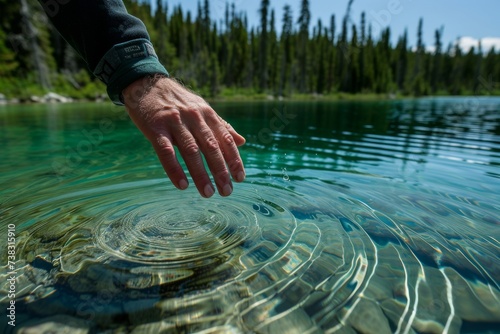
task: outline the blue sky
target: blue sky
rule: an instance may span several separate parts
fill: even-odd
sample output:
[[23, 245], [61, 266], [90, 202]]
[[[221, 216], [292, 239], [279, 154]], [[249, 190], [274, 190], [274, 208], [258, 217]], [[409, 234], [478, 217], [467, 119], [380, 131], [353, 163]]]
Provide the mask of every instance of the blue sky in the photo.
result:
[[[500, 10], [500, 0], [358, 0], [354, 0], [352, 11], [352, 19], [359, 24], [361, 12], [365, 11], [369, 22], [373, 22], [374, 32], [378, 32], [380, 28], [387, 25], [391, 27], [393, 41], [404, 32], [404, 28], [408, 28], [409, 41], [412, 46], [416, 43], [417, 26], [420, 17], [424, 18], [424, 41], [427, 46], [434, 45], [434, 31], [444, 25], [443, 40], [446, 46], [449, 42], [453, 42], [462, 36], [461, 45], [465, 48], [481, 39], [488, 38], [483, 41], [483, 46], [491, 45], [497, 45], [497, 51], [500, 50], [500, 20], [498, 14]], [[310, 0], [312, 22], [315, 26], [320, 17], [325, 25], [329, 24], [331, 14], [335, 14], [337, 22], [337, 31], [347, 6], [348, 0]], [[247, 12], [250, 25], [257, 26], [259, 21], [258, 11], [260, 4], [260, 0], [234, 0], [237, 10]], [[271, 8], [275, 8], [278, 31], [280, 28], [284, 5], [288, 4], [292, 7], [295, 21], [297, 20], [301, 0], [270, 0]], [[219, 20], [223, 18], [226, 0], [210, 0], [212, 18]], [[198, 0], [166, 0], [170, 9], [175, 5], [181, 3], [184, 10], [195, 14]]]

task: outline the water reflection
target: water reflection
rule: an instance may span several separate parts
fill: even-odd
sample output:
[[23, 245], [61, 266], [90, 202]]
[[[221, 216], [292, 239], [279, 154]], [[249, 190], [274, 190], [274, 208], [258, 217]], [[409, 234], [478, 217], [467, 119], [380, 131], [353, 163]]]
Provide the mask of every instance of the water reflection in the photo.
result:
[[[249, 160], [253, 163], [253, 151], [266, 152], [270, 167], [290, 166], [296, 168], [324, 169], [370, 173], [378, 173], [385, 176], [394, 176], [396, 172], [406, 179], [412, 173], [419, 173], [429, 164], [447, 165], [456, 161], [465, 163], [462, 167], [466, 170], [475, 168], [474, 164], [497, 166], [500, 159], [500, 145], [498, 141], [498, 133], [499, 121], [497, 100], [483, 102], [473, 109], [464, 109], [471, 103], [466, 100], [431, 99], [413, 101], [366, 103], [351, 103], [277, 104], [271, 107], [266, 112], [248, 111], [263, 117], [258, 127], [255, 122], [243, 124], [249, 143]], [[274, 115], [273, 111], [282, 108], [296, 117], [280, 131], [273, 131], [271, 140], [257, 136], [259, 129], [268, 127]], [[499, 175], [492, 169], [486, 168], [480, 170], [490, 175]]]

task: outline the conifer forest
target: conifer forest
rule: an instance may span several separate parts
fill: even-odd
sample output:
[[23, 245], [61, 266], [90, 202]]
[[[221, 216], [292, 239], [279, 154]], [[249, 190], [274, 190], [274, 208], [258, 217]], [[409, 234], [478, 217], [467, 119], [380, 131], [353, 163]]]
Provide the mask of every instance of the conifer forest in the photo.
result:
[[[500, 88], [495, 83], [500, 77], [500, 50], [485, 50], [479, 44], [468, 51], [462, 50], [457, 43], [442, 44], [443, 27], [426, 27], [424, 18], [395, 39], [389, 27], [378, 29], [376, 35], [364, 11], [358, 18], [352, 15], [353, 0], [346, 0], [345, 13], [332, 13], [329, 22], [312, 21], [308, 0], [302, 0], [296, 13], [289, 5], [284, 5], [282, 18], [276, 16], [270, 0], [260, 0], [258, 26], [250, 26], [245, 12], [240, 11], [234, 3], [226, 3], [223, 19], [212, 20], [209, 0], [200, 0], [196, 13], [184, 11], [182, 6], [172, 6], [165, 0], [148, 1], [124, 0], [127, 10], [145, 23], [158, 56], [171, 75], [181, 80], [185, 85], [207, 97], [255, 96], [268, 97], [330, 96], [368, 94], [388, 96], [463, 95], [492, 95], [500, 93]], [[23, 98], [51, 91], [78, 99], [92, 99], [105, 93], [105, 86], [95, 78], [85, 63], [54, 29], [38, 0], [0, 1], [0, 93], [9, 98]], [[425, 45], [422, 38], [424, 29], [434, 30], [434, 45]], [[408, 37], [412, 33], [416, 38], [416, 45], [410, 45]]]

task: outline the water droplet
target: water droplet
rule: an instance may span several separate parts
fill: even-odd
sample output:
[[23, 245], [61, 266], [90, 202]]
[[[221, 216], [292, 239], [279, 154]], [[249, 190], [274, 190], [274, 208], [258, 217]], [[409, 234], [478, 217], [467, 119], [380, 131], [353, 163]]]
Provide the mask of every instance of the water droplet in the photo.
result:
[[283, 168], [282, 170], [283, 176], [283, 180], [285, 181], [289, 181], [290, 179], [290, 177], [288, 176], [286, 168]]

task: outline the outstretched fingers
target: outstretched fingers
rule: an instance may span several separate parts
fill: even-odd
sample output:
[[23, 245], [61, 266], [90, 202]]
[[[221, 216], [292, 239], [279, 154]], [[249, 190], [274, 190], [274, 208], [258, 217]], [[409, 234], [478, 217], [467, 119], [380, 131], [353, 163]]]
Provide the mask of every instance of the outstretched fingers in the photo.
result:
[[237, 182], [242, 182], [245, 178], [245, 172], [242, 160], [237, 147], [242, 145], [245, 143], [245, 139], [235, 131], [229, 123], [221, 119], [220, 118], [218, 123], [213, 125], [215, 135], [216, 135], [226, 163], [233, 179]]
[[160, 78], [152, 80], [141, 79], [132, 83], [123, 91], [124, 101], [130, 116], [136, 125], [151, 142], [165, 171], [172, 182], [179, 189], [186, 189], [188, 185], [188, 180], [178, 160], [175, 147], [176, 145], [199, 192], [204, 197], [210, 197], [216, 192], [205, 165], [204, 157], [220, 195], [227, 196], [231, 194], [233, 190], [232, 179], [238, 182], [244, 181], [245, 175], [243, 164], [237, 148], [245, 143], [245, 139], [239, 134], [226, 122], [200, 97], [186, 89], [173, 80], [165, 78]]
[[[209, 198], [214, 194], [215, 190], [205, 168], [201, 153], [202, 152], [205, 154], [203, 147], [200, 150], [199, 142], [187, 128], [183, 127], [174, 134], [175, 138], [175, 142], [185, 162], [191, 176], [200, 194], [204, 197]], [[192, 132], [195, 134], [198, 132]]]
[[203, 121], [199, 126], [198, 131], [193, 132], [195, 135], [208, 166], [212, 174], [219, 193], [222, 196], [228, 196], [233, 192], [233, 187], [229, 173], [226, 167], [224, 156], [220, 143], [220, 142], [211, 128]]
[[238, 133], [236, 131], [231, 125], [231, 124], [221, 119], [221, 120], [223, 123], [228, 132], [230, 133], [233, 138], [234, 142], [235, 143], [237, 147], [244, 145], [246, 141], [245, 138]]
[[184, 172], [177, 159], [172, 139], [169, 135], [161, 135], [157, 137], [156, 142], [152, 142], [155, 151], [167, 175], [170, 179], [176, 188], [183, 190], [188, 187], [188, 183], [187, 178]]

